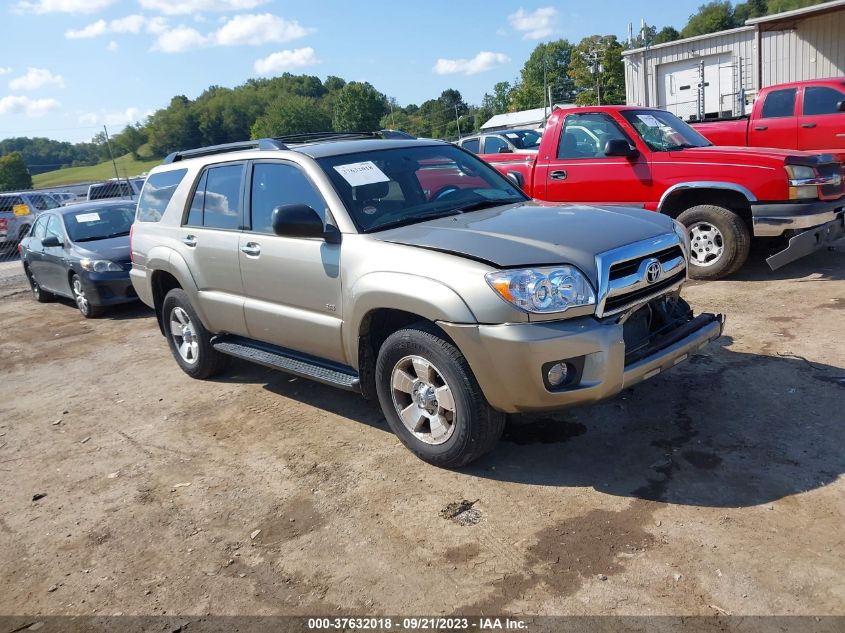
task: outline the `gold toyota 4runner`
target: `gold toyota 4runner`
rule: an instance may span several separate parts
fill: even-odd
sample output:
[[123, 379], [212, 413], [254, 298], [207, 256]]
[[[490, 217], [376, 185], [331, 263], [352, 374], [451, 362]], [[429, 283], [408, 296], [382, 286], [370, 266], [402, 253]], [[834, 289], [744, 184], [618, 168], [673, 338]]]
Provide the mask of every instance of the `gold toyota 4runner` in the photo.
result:
[[140, 298], [154, 310], [177, 364], [190, 376], [203, 379], [222, 372], [232, 355], [377, 399], [394, 433], [417, 456], [438, 466], [461, 467], [492, 449], [502, 433], [506, 413], [550, 410], [597, 401], [676, 365], [723, 332], [723, 316], [703, 313], [696, 318], [678, 292], [687, 278], [688, 245], [684, 228], [664, 215], [635, 209], [557, 205], [532, 201], [511, 181], [468, 152], [442, 141], [388, 140], [365, 134], [312, 134], [216, 146], [175, 153], [151, 172], [141, 193], [131, 241], [133, 283]]

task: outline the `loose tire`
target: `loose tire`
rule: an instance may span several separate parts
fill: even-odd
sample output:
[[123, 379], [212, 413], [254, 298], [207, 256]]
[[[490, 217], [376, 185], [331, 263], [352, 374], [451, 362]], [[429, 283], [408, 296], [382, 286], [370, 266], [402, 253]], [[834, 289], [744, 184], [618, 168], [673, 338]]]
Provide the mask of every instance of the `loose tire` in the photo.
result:
[[52, 302], [55, 298], [54, 294], [42, 289], [34, 277], [28, 266], [25, 269], [25, 273], [31, 288], [32, 293], [35, 300], [40, 303], [45, 303]]
[[379, 350], [375, 374], [378, 399], [390, 427], [408, 449], [423, 460], [436, 466], [452, 468], [463, 466], [492, 450], [503, 431], [506, 417], [488, 404], [464, 356], [432, 326], [423, 322], [395, 332], [386, 339]]
[[164, 332], [174, 358], [185, 373], [196, 379], [205, 379], [222, 373], [228, 365], [230, 357], [215, 350], [211, 345], [211, 335], [205, 328], [191, 305], [185, 292], [179, 288], [169, 291], [162, 304], [162, 320]]
[[73, 297], [78, 309], [85, 318], [97, 318], [103, 313], [104, 309], [100, 306], [91, 304], [90, 300], [86, 294], [80, 277], [74, 273], [70, 281]]
[[699, 205], [682, 212], [677, 219], [688, 228], [691, 243], [690, 276], [696, 279], [715, 280], [732, 274], [738, 270], [747, 260], [750, 249], [750, 234], [747, 226], [740, 216], [729, 209], [713, 205]]

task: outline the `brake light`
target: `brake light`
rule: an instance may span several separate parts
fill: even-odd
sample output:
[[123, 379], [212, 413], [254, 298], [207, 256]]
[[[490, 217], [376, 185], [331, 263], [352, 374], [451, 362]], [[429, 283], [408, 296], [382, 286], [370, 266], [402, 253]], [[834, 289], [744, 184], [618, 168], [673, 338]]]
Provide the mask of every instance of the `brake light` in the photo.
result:
[[0, 218], [0, 231], [5, 232], [7, 232], [8, 228], [8, 220], [5, 218]]
[[134, 221], [130, 226], [129, 243], [130, 257], [130, 261], [134, 263], [134, 253], [132, 247], [133, 234], [134, 230], [134, 223], [135, 225]]

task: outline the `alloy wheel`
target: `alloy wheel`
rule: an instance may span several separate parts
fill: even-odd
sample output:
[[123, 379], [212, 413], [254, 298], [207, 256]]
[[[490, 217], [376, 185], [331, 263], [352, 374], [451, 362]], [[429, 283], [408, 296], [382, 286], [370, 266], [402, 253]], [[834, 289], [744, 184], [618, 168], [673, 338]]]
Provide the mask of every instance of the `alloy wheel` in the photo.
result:
[[176, 306], [171, 312], [170, 319], [170, 333], [180, 357], [188, 364], [194, 364], [198, 361], [199, 351], [199, 346], [195, 327], [188, 313], [181, 307]]
[[445, 443], [452, 435], [456, 426], [456, 407], [452, 392], [443, 375], [432, 363], [420, 356], [413, 355], [404, 357], [395, 364], [391, 374], [391, 387], [392, 399], [398, 415], [405, 427], [420, 440], [428, 444], [436, 445]]

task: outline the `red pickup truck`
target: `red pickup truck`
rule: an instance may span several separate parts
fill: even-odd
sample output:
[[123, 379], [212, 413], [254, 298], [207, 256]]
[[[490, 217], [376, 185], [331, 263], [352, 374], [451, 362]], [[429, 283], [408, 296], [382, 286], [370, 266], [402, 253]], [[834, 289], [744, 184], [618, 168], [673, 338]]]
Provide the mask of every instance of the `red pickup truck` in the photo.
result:
[[548, 119], [537, 155], [496, 154], [482, 155], [485, 160], [516, 182], [535, 199], [556, 202], [635, 205], [670, 215], [687, 227], [690, 243], [690, 275], [699, 279], [717, 279], [738, 271], [748, 256], [751, 236], [788, 238], [787, 248], [767, 258], [772, 270], [810, 253], [845, 235], [843, 174], [841, 164], [829, 155], [797, 151], [714, 146], [686, 123], [666, 111], [636, 107], [606, 106], [556, 110]]
[[750, 116], [737, 119], [696, 123], [691, 125], [715, 145], [763, 147], [821, 151], [836, 155], [840, 161], [845, 161], [845, 78], [787, 83], [763, 88], [755, 100]]

